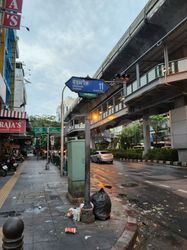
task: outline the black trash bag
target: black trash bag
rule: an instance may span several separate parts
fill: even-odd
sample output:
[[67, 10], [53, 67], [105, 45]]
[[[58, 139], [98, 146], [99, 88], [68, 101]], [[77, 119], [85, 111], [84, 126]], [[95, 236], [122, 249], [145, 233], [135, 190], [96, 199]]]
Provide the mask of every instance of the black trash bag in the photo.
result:
[[91, 197], [91, 202], [92, 202], [94, 206], [93, 211], [94, 214], [96, 219], [104, 221], [110, 218], [111, 208], [111, 200], [109, 196], [102, 187], [100, 190], [94, 193]]

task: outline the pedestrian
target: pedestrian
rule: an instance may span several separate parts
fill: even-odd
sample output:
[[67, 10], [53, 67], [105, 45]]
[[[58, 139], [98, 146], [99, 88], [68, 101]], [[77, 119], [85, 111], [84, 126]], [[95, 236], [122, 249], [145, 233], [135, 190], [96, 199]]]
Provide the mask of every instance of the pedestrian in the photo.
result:
[[67, 156], [66, 151], [64, 151], [63, 156], [63, 175], [66, 176], [68, 175], [68, 169]]

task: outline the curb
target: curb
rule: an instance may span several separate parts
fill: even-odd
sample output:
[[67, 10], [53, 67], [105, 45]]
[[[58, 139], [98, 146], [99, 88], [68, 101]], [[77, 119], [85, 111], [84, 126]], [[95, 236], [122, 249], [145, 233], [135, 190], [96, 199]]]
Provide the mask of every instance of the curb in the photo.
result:
[[174, 162], [170, 161], [156, 160], [148, 160], [142, 159], [144, 160], [127, 159], [121, 158], [120, 161], [131, 162], [148, 163], [163, 164], [168, 166], [171, 167], [182, 169], [187, 169], [187, 162], [183, 162], [175, 161]]
[[115, 244], [111, 249], [112, 250], [128, 250], [132, 249], [132, 247], [134, 243], [137, 236], [138, 230], [137, 221], [135, 217], [134, 218], [134, 213], [132, 209], [128, 206], [126, 206], [125, 210], [128, 216], [127, 221], [127, 223], [124, 230], [122, 234]]

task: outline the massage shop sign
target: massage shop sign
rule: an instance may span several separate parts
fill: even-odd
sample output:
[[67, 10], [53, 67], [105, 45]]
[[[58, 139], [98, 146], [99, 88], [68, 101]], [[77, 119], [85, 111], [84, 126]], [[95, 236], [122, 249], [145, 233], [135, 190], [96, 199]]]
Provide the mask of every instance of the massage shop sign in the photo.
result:
[[23, 0], [4, 0], [4, 3], [2, 7], [1, 7], [3, 14], [2, 22], [1, 26], [6, 28], [19, 29], [20, 29], [21, 16], [20, 13], [22, 12], [22, 8]]
[[21, 120], [15, 119], [17, 120], [5, 119], [0, 119], [0, 133], [25, 133], [26, 131], [26, 120]]

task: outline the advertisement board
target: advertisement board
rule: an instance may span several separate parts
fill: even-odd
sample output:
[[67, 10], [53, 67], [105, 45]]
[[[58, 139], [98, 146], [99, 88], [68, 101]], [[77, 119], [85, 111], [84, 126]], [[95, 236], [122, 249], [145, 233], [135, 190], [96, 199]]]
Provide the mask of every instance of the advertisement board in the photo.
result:
[[7, 11], [8, 10], [21, 13], [22, 12], [22, 8], [23, 0], [5, 0], [4, 5], [4, 7]]
[[15, 119], [17, 120], [5, 119], [0, 119], [0, 133], [25, 133], [26, 131], [26, 120], [19, 120]]
[[2, 23], [3, 27], [16, 29], [20, 29], [21, 15], [20, 15], [13, 13], [4, 12], [3, 14], [3, 18]]

